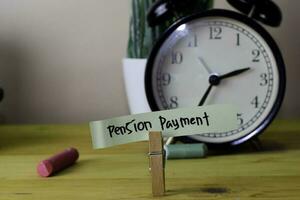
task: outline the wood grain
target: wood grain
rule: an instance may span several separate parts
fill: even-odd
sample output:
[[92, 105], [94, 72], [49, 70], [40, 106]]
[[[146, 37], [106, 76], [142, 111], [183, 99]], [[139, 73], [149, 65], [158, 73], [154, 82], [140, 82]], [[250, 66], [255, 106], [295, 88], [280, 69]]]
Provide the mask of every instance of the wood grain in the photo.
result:
[[149, 132], [149, 153], [162, 153], [163, 149], [163, 144], [162, 133], [160, 132]]
[[[149, 172], [148, 147], [148, 142], [134, 143], [101, 150], [92, 150], [88, 125], [57, 125], [49, 126], [30, 125], [26, 126], [0, 126], [0, 200], [7, 200], [21, 199], [26, 200], [55, 199], [59, 200], [94, 199], [132, 199], [153, 199], [151, 191], [151, 180]], [[263, 150], [258, 152], [251, 148], [248, 143], [239, 148], [225, 152], [221, 151], [212, 152], [210, 156], [205, 159], [181, 160], [168, 160], [166, 166], [166, 195], [160, 199], [202, 199], [209, 200], [216, 199], [243, 200], [247, 199], [276, 200], [300, 200], [300, 121], [277, 121], [262, 136]], [[70, 146], [78, 148], [80, 155], [78, 163], [53, 177], [47, 178], [40, 178], [36, 172], [36, 166], [39, 161]]]
[[164, 163], [163, 148], [163, 144], [162, 133], [160, 132], [149, 132], [149, 161], [151, 173], [152, 191], [153, 196], [156, 197], [163, 196], [165, 193], [165, 180]]
[[163, 155], [153, 155], [149, 158], [151, 169], [151, 173], [152, 179], [151, 177], [152, 187], [152, 193], [154, 197], [164, 196], [165, 192], [165, 175], [163, 165]]

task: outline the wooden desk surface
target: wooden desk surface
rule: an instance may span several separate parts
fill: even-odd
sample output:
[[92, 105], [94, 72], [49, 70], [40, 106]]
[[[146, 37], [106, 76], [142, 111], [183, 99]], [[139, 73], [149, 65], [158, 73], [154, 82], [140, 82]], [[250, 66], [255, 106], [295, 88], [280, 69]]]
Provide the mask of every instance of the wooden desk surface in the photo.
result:
[[[0, 126], [0, 199], [6, 200], [15, 199], [35, 199], [39, 200], [44, 199], [68, 200], [83, 199], [87, 200], [98, 199], [152, 199], [150, 177], [148, 170], [147, 143], [143, 142], [130, 144], [102, 150], [92, 150], [88, 125], [75, 125], [65, 126], [61, 125], [45, 126]], [[161, 199], [228, 199], [233, 200], [256, 199], [288, 200], [293, 199], [300, 200], [300, 121], [286, 122], [277, 120], [262, 137], [263, 150], [259, 152], [253, 150], [246, 144], [238, 153], [234, 151], [227, 154], [215, 154], [205, 159], [183, 160], [168, 160], [166, 168], [166, 183], [167, 195]], [[77, 164], [51, 178], [40, 178], [36, 172], [36, 166], [39, 161], [70, 146], [78, 148], [80, 152], [80, 157]]]

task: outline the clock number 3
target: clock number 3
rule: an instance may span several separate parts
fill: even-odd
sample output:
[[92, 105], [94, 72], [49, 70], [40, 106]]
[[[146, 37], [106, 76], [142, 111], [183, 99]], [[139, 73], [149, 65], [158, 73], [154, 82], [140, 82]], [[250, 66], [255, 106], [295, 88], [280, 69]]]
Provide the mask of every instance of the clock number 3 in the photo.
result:
[[262, 73], [260, 76], [261, 79], [260, 86], [266, 86], [268, 83], [268, 75], [266, 73]]

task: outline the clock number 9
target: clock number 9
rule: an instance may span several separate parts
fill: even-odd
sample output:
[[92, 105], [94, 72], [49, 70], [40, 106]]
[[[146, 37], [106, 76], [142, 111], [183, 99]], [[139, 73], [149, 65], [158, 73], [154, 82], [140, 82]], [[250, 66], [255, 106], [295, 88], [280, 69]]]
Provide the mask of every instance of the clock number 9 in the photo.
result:
[[214, 40], [219, 40], [223, 38], [221, 36], [222, 32], [222, 28], [220, 27], [210, 27], [210, 35], [209, 39]]
[[171, 82], [171, 75], [167, 73], [163, 73], [165, 74], [162, 74], [162, 85], [164, 86], [168, 86]]
[[261, 79], [260, 86], [266, 86], [268, 83], [268, 75], [265, 73], [264, 73], [260, 75]]
[[170, 103], [169, 108], [172, 109], [179, 107], [178, 106], [178, 97], [174, 96], [173, 95], [170, 99]]

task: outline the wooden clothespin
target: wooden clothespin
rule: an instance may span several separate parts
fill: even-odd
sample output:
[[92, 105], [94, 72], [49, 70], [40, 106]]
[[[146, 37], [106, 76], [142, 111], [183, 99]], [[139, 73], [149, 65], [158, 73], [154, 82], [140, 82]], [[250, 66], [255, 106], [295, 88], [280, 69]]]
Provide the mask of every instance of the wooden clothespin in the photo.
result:
[[165, 160], [164, 155], [163, 144], [162, 133], [160, 132], [149, 132], [149, 165], [150, 169], [152, 178], [152, 192], [153, 196], [163, 196], [165, 192], [165, 181], [164, 162]]

